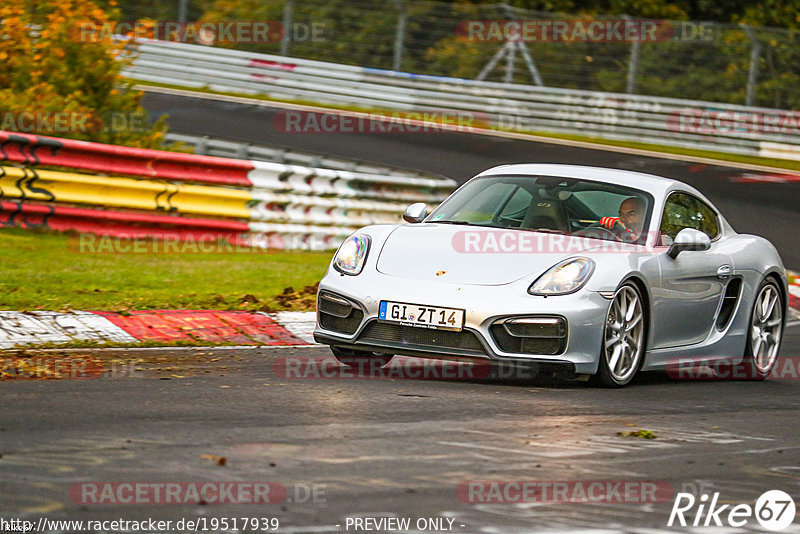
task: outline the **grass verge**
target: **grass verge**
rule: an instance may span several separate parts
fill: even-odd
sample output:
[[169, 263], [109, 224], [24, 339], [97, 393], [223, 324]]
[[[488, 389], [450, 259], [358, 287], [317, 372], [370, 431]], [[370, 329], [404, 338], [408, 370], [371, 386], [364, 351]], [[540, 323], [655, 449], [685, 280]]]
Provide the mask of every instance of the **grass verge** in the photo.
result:
[[5, 228], [0, 231], [0, 250], [3, 258], [0, 264], [0, 310], [104, 310], [124, 312], [132, 310], [171, 309], [199, 309], [265, 311], [314, 309], [314, 285], [323, 277], [333, 252], [269, 251], [204, 253], [91, 253], [79, 251], [77, 236], [50, 232]]

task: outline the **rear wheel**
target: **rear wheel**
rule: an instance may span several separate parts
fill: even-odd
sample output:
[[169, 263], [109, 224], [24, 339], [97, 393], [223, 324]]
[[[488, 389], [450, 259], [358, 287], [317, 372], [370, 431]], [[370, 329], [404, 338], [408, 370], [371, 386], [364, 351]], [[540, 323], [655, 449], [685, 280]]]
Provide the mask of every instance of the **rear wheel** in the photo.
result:
[[765, 279], [760, 285], [756, 295], [751, 313], [750, 324], [741, 372], [737, 376], [751, 380], [764, 380], [769, 376], [776, 364], [781, 341], [783, 326], [783, 310], [780, 291], [776, 283], [770, 279]]
[[606, 316], [598, 373], [591, 378], [592, 384], [604, 387], [621, 387], [626, 385], [633, 379], [641, 365], [645, 348], [645, 330], [647, 318], [641, 293], [635, 284], [627, 282], [616, 291]]
[[385, 354], [367, 351], [363, 351], [333, 347], [330, 348], [335, 358], [341, 363], [348, 366], [363, 369], [376, 369], [384, 367], [392, 360], [394, 356]]

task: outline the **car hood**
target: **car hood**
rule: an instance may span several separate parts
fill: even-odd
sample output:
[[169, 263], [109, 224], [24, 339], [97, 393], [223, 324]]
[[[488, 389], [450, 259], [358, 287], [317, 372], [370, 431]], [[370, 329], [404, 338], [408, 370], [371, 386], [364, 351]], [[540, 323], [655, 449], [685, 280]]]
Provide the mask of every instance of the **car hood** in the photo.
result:
[[538, 232], [430, 223], [398, 226], [385, 240], [377, 264], [377, 271], [388, 275], [415, 280], [433, 280], [445, 283], [480, 285], [501, 285], [513, 282], [527, 276], [538, 275], [563, 259], [588, 252], [602, 246], [597, 241]]

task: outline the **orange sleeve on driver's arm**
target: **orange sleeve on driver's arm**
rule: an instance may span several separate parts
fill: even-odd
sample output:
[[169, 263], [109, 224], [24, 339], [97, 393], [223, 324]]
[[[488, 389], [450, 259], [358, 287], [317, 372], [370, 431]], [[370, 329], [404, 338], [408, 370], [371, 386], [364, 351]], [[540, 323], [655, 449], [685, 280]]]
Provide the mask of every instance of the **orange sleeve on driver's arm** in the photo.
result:
[[601, 226], [602, 226], [606, 228], [611, 229], [621, 220], [617, 217], [602, 217], [599, 222]]

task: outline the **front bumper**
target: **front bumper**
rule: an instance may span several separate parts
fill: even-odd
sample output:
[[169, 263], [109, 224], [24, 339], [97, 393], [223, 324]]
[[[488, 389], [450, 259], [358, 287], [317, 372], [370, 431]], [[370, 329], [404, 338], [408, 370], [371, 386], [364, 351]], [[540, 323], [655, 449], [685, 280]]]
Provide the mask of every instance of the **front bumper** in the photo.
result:
[[[340, 300], [340, 308], [326, 302], [327, 309], [341, 316], [331, 322], [332, 315], [321, 317], [319, 303], [314, 337], [317, 342], [337, 347], [413, 356], [441, 358], [483, 358], [499, 362], [529, 362], [544, 367], [557, 367], [580, 374], [596, 373], [601, 350], [604, 322], [610, 301], [596, 292], [582, 290], [569, 295], [544, 297], [528, 295], [527, 288], [530, 282], [525, 280], [503, 285], [491, 286], [467, 285], [403, 279], [372, 271], [356, 276], [344, 276], [332, 271], [320, 283], [320, 295], [328, 294]], [[405, 327], [378, 321], [378, 308], [382, 300], [405, 302], [425, 305], [465, 309], [465, 322], [462, 332]], [[508, 343], [498, 343], [497, 325], [506, 320], [520, 318], [560, 318], [565, 328], [557, 353], [536, 354], [536, 344], [525, 344], [526, 352], [507, 351]], [[345, 301], [355, 310], [352, 315], [341, 317], [346, 311]]]

